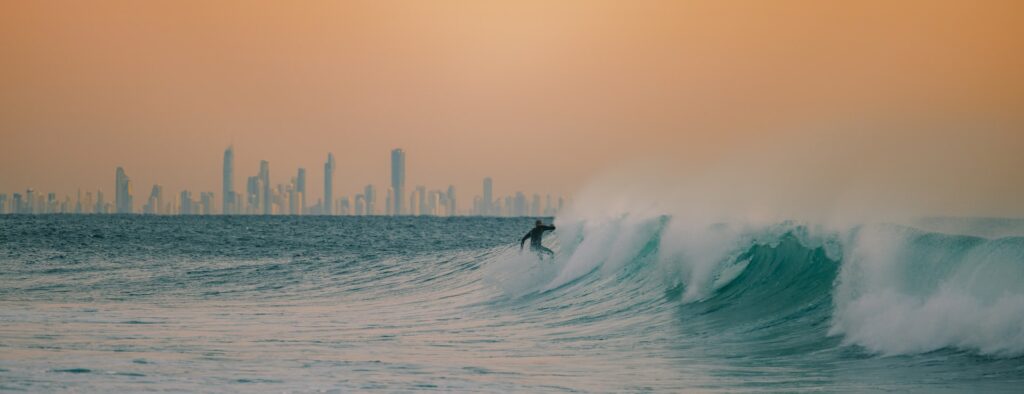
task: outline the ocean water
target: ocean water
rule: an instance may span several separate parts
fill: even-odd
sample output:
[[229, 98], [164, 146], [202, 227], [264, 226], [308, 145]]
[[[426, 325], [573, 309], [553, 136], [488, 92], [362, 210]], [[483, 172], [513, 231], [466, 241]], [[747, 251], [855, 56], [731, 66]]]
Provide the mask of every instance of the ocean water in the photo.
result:
[[355, 391], [588, 392], [655, 391], [1022, 392], [1024, 375], [1024, 222], [1005, 219], [934, 219], [912, 225], [874, 224], [827, 231], [808, 224], [786, 222], [760, 227], [723, 223], [694, 229], [668, 216], [603, 220], [557, 219], [558, 229], [546, 239], [559, 256], [544, 261], [518, 250], [517, 240], [532, 226], [532, 219], [457, 218], [61, 216], [0, 216], [0, 391], [138, 392], [142, 391], [257, 392]]

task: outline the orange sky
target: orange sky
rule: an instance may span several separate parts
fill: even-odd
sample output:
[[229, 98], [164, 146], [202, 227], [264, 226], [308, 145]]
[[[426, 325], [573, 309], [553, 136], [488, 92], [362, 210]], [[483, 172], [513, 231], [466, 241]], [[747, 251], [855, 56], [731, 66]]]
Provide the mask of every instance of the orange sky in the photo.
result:
[[[336, 194], [353, 194], [369, 183], [387, 187], [389, 150], [399, 146], [408, 152], [408, 186], [459, 187], [462, 209], [480, 189], [480, 178], [493, 176], [498, 195], [520, 190], [569, 194], [605, 169], [639, 157], [671, 157], [681, 169], [696, 170], [731, 152], [827, 134], [835, 146], [854, 134], [877, 133], [904, 141], [904, 147], [952, 133], [977, 142], [970, 151], [942, 150], [954, 160], [985, 164], [968, 175], [995, 212], [1024, 214], [1024, 151], [1024, 1], [861, 1], [848, 3], [809, 1], [509, 1], [232, 2], [228, 1], [11, 1], [0, 6], [0, 194], [33, 188], [71, 194], [79, 187], [112, 192], [115, 166], [124, 166], [134, 182], [137, 206], [155, 181], [169, 190], [219, 191], [221, 151], [233, 141], [236, 149], [236, 189], [244, 188], [244, 177], [257, 174], [259, 159], [270, 160], [273, 183], [285, 183], [301, 165], [309, 170], [312, 197], [320, 196], [322, 165], [328, 150], [337, 157]], [[867, 145], [846, 157], [853, 165], [888, 147]], [[935, 149], [903, 150], [884, 157], [931, 155]]]

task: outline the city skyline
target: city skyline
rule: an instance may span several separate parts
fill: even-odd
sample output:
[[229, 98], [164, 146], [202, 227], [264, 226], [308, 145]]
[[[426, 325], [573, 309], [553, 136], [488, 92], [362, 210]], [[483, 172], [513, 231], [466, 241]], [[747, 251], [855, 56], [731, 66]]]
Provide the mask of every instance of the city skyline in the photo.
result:
[[[233, 144], [234, 192], [243, 196], [262, 159], [271, 164], [268, 184], [288, 184], [298, 168], [307, 168], [306, 203], [323, 194], [323, 154], [334, 153], [336, 195], [354, 196], [371, 183], [385, 200], [391, 172], [387, 152], [398, 146], [415, 154], [417, 165], [406, 168], [407, 183], [391, 203], [406, 206], [416, 185], [455, 185], [459, 193], [475, 195], [484, 177], [493, 177], [497, 197], [528, 189], [573, 196], [634, 161], [665, 161], [648, 175], [659, 188], [670, 184], [716, 196], [760, 196], [779, 189], [774, 178], [808, 168], [836, 175], [796, 177], [821, 212], [853, 200], [872, 213], [881, 207], [909, 205], [937, 215], [1024, 215], [1023, 155], [1024, 51], [1020, 1], [992, 1], [981, 4], [943, 2], [926, 5], [849, 2], [752, 7], [724, 2], [668, 2], [632, 5], [619, 2], [498, 3], [393, 5], [331, 2], [302, 5], [177, 2], [159, 7], [125, 7], [116, 3], [64, 2], [9, 2], [0, 15], [0, 86], [0, 191], [25, 193], [28, 188], [70, 196], [103, 186], [106, 201], [117, 204], [110, 173], [120, 165], [132, 179], [137, 211], [154, 183], [163, 186], [165, 196], [183, 189], [213, 191], [223, 204], [223, 149]], [[690, 184], [722, 173], [737, 174], [725, 181]], [[742, 169], [730, 169], [753, 155], [764, 156]], [[762, 180], [767, 184], [753, 193], [744, 188]]]
[[406, 152], [400, 148], [391, 150], [391, 181], [384, 201], [385, 211], [376, 210], [379, 202], [376, 186], [371, 183], [364, 185], [361, 193], [335, 198], [333, 183], [335, 165], [333, 153], [328, 153], [324, 168], [324, 180], [323, 199], [317, 199], [315, 203], [308, 206], [306, 196], [306, 170], [300, 166], [288, 183], [273, 183], [270, 162], [260, 159], [258, 171], [247, 179], [244, 196], [235, 192], [234, 144], [224, 150], [221, 172], [222, 178], [220, 206], [213, 191], [199, 191], [197, 196], [192, 189], [182, 189], [175, 198], [167, 198], [164, 185], [153, 184], [148, 197], [140, 204], [136, 204], [132, 179], [121, 165], [116, 168], [114, 181], [115, 197], [113, 203], [104, 201], [102, 189], [97, 187], [95, 201], [91, 190], [78, 189], [74, 200], [67, 194], [62, 201], [54, 191], [44, 195], [31, 188], [25, 189], [24, 193], [0, 191], [0, 214], [138, 214], [161, 215], [299, 215], [380, 216], [553, 216], [564, 207], [564, 197], [558, 194], [553, 201], [551, 193], [544, 194], [543, 205], [540, 193], [533, 193], [530, 200], [523, 191], [517, 191], [502, 198], [494, 199], [492, 177], [484, 177], [479, 194], [473, 196], [470, 206], [459, 205], [455, 185], [429, 188], [425, 185], [416, 185], [411, 193], [405, 194]]

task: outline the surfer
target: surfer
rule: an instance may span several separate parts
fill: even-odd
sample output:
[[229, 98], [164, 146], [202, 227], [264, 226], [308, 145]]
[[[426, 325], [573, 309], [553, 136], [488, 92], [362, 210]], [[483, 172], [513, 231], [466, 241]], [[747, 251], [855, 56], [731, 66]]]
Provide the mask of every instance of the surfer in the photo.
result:
[[542, 245], [543, 232], [548, 231], [552, 231], [556, 229], [554, 225], [547, 226], [543, 224], [542, 220], [537, 220], [535, 223], [535, 227], [531, 230], [521, 239], [520, 245], [521, 251], [527, 239], [530, 239], [531, 246], [531, 250], [537, 252], [539, 257], [543, 260], [543, 256], [546, 254], [553, 257], [555, 253]]

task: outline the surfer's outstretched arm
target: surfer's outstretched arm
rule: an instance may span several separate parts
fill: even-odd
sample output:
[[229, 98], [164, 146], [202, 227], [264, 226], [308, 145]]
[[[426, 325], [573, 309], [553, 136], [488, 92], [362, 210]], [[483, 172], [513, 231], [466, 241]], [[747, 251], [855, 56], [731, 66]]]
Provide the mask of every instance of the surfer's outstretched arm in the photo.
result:
[[527, 239], [529, 239], [532, 233], [533, 232], [528, 232], [521, 240], [520, 245], [520, 249], [522, 250]]

